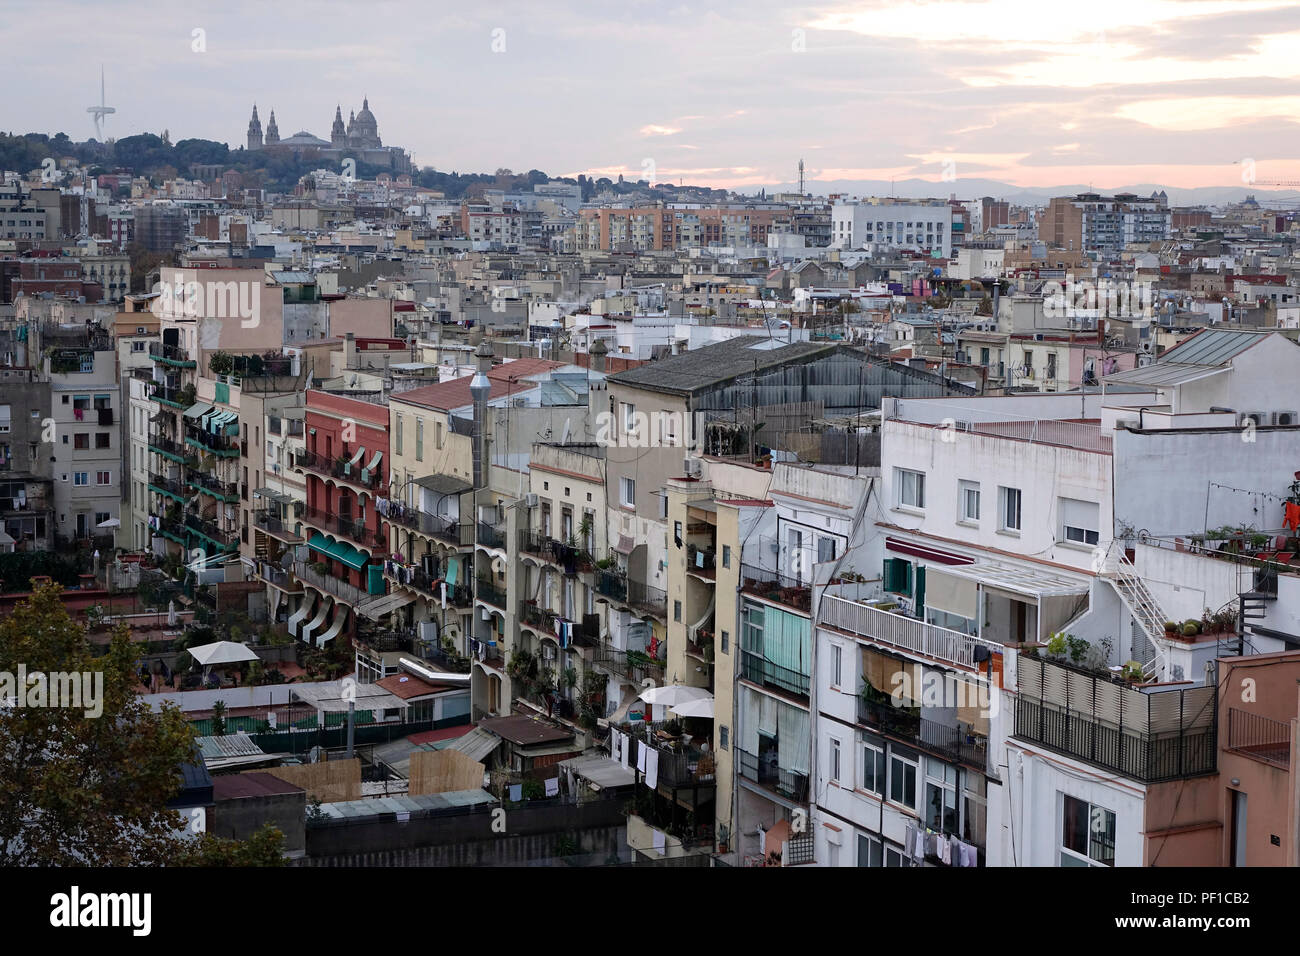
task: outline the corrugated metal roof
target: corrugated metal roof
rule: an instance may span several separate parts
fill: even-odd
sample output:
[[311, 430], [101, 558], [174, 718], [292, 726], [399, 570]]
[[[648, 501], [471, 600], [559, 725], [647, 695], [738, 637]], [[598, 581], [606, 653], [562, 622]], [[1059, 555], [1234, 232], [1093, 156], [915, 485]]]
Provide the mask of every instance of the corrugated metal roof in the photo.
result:
[[1163, 357], [1163, 361], [1200, 365], [1221, 365], [1273, 333], [1266, 331], [1230, 330], [1226, 329], [1205, 329], [1166, 352]]
[[197, 737], [196, 742], [205, 760], [253, 756], [264, 756], [264, 751], [243, 731], [226, 735]]
[[460, 738], [447, 748], [461, 752], [473, 760], [481, 761], [501, 744], [502, 739], [495, 734], [481, 728], [475, 728], [474, 730]]
[[1204, 365], [1162, 361], [1148, 366], [1131, 369], [1105, 376], [1103, 380], [1107, 386], [1114, 384], [1123, 384], [1139, 386], [1162, 387], [1179, 385], [1228, 371], [1228, 366]]

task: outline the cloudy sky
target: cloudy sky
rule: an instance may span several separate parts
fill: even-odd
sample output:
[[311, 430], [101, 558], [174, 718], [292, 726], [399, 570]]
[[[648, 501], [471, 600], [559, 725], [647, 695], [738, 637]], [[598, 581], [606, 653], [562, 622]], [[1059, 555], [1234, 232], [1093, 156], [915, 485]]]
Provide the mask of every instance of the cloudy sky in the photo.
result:
[[169, 129], [173, 140], [195, 136], [241, 145], [254, 101], [265, 123], [273, 107], [283, 137], [302, 129], [327, 139], [336, 102], [346, 115], [368, 95], [385, 144], [406, 146], [417, 163], [445, 170], [541, 169], [554, 174], [592, 173], [742, 187], [790, 182], [802, 156], [810, 179], [992, 178], [1028, 187], [1087, 182], [1100, 189], [1147, 181], [1180, 187], [1241, 185], [1249, 168], [1259, 180], [1300, 180], [1300, 0], [1094, 0], [1070, 5], [1034, 0], [962, 0], [692, 3], [648, 0], [447, 3], [345, 2], [120, 3], [16, 0], [0, 21], [8, 83], [0, 129], [90, 136], [93, 129], [85, 108], [98, 100], [99, 63], [107, 70], [110, 136]]

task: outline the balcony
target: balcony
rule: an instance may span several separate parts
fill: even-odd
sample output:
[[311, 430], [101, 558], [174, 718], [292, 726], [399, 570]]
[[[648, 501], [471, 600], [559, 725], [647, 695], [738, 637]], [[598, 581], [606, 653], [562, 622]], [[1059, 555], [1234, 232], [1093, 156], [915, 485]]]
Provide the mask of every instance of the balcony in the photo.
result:
[[[530, 602], [524, 601], [520, 603], [519, 615], [522, 626], [559, 638], [560, 634], [560, 625], [567, 620], [556, 612], [542, 608]], [[582, 630], [582, 622], [567, 621], [571, 626], [571, 641], [574, 647], [595, 647], [599, 642], [599, 633], [593, 634]]]
[[390, 504], [389, 512], [385, 517], [390, 523], [422, 534], [454, 547], [473, 546], [473, 530], [472, 525], [460, 522], [455, 518], [431, 514], [420, 509], [406, 508], [395, 508]]
[[183, 411], [192, 406], [194, 397], [194, 388], [172, 387], [157, 385], [150, 391], [149, 400]]
[[809, 697], [810, 676], [778, 665], [760, 655], [750, 651], [742, 650], [741, 677], [754, 683], [780, 692], [805, 698]]
[[162, 436], [150, 435], [147, 440], [147, 444], [150, 451], [163, 456], [178, 463], [184, 464], [188, 462], [193, 454], [184, 444]]
[[807, 582], [748, 564], [741, 564], [741, 590], [745, 592], [808, 614], [811, 609], [811, 587]]
[[593, 665], [602, 668], [616, 677], [639, 686], [647, 679], [652, 679], [658, 684], [663, 684], [665, 672], [664, 664], [639, 651], [630, 652], [617, 649], [605, 644], [597, 645], [593, 660]]
[[905, 652], [973, 670], [978, 669], [976, 649], [1002, 650], [1001, 646], [969, 635], [928, 624], [920, 620], [828, 594], [824, 596], [820, 606], [820, 624], [868, 639], [875, 643], [896, 648]]
[[220, 550], [236, 550], [239, 545], [239, 538], [237, 532], [222, 530], [216, 523], [195, 515], [187, 515], [184, 521], [184, 526], [191, 534], [200, 536], [216, 546]]
[[169, 365], [174, 367], [191, 369], [196, 368], [196, 361], [190, 357], [186, 350], [175, 346], [155, 342], [150, 344], [149, 351], [150, 358], [154, 361]]
[[738, 761], [738, 770], [742, 777], [760, 785], [787, 799], [797, 803], [807, 803], [809, 794], [809, 779], [806, 773], [798, 773], [778, 766], [775, 753], [771, 752], [764, 758], [735, 747], [734, 753]]
[[195, 471], [191, 473], [187, 479], [188, 485], [209, 496], [228, 503], [236, 503], [239, 499], [237, 482], [222, 482], [214, 476]]
[[187, 535], [185, 525], [178, 519], [165, 518], [160, 518], [156, 533], [176, 543], [183, 545], [187, 544]]
[[151, 472], [148, 481], [149, 488], [157, 493], [167, 495], [182, 503], [188, 500], [188, 495], [184, 483], [175, 478], [170, 478]]
[[284, 542], [292, 544], [299, 544], [305, 539], [292, 528], [295, 522], [267, 511], [254, 511], [253, 516], [253, 522], [256, 527]]
[[349, 515], [340, 516], [314, 508], [307, 508], [302, 516], [304, 522], [334, 535], [341, 536], [363, 548], [370, 550], [387, 547], [387, 538], [382, 532], [370, 529], [361, 521], [353, 521]]
[[713, 548], [705, 549], [692, 544], [687, 547], [687, 572], [698, 577], [711, 581], [716, 579], [716, 552]]
[[475, 594], [477, 599], [483, 601], [503, 610], [508, 607], [508, 597], [505, 589], [500, 587], [493, 582], [483, 577], [478, 577], [475, 584]]
[[987, 735], [937, 723], [921, 716], [921, 708], [897, 706], [887, 697], [883, 700], [869, 700], [859, 697], [857, 707], [858, 723], [899, 739], [931, 754], [983, 771], [987, 764]]
[[476, 539], [478, 544], [485, 547], [504, 551], [506, 547], [506, 530], [481, 521], [477, 525], [477, 534]]
[[224, 458], [234, 458], [240, 456], [240, 443], [236, 438], [212, 434], [195, 429], [185, 437], [186, 444], [198, 448], [203, 451]]
[[1014, 735], [1140, 782], [1153, 783], [1215, 772], [1217, 763], [1217, 686], [1211, 685], [1144, 693], [1123, 682], [1062, 663], [1021, 654], [1017, 660], [1018, 696], [1016, 700]]
[[[433, 599], [441, 601], [444, 582], [440, 575], [432, 575], [417, 567], [400, 566], [395, 571], [389, 566], [385, 567], [385, 577], [393, 583], [419, 592]], [[463, 584], [448, 585], [446, 589], [447, 605], [458, 608], [472, 607], [473, 597], [471, 588]]]
[[363, 466], [367, 460], [373, 460], [374, 452], [368, 452], [354, 465], [349, 463], [356, 452], [348, 453], [346, 457], [341, 457], [333, 459], [315, 452], [305, 451], [296, 454], [294, 460], [295, 467], [304, 469], [322, 476], [345, 481], [355, 486], [374, 490], [381, 485], [380, 469], [371, 472]]
[[287, 593], [298, 594], [304, 592], [301, 583], [289, 572], [268, 561], [259, 561], [257, 573], [258, 578]]
[[1290, 765], [1290, 746], [1291, 730], [1290, 723], [1276, 720], [1248, 712], [1238, 708], [1228, 707], [1228, 750], [1287, 771]]
[[321, 574], [312, 566], [304, 562], [294, 562], [294, 573], [302, 582], [334, 596], [354, 607], [372, 597], [365, 590], [338, 578], [329, 573]]

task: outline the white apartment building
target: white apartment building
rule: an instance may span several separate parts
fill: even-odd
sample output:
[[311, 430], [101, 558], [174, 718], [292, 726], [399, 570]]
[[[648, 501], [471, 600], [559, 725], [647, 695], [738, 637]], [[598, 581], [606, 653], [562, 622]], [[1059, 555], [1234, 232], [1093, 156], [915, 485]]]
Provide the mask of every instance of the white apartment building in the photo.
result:
[[908, 203], [871, 200], [841, 202], [832, 206], [831, 247], [842, 249], [857, 249], [873, 245], [922, 251], [943, 259], [949, 258], [952, 251], [952, 208], [945, 203]]

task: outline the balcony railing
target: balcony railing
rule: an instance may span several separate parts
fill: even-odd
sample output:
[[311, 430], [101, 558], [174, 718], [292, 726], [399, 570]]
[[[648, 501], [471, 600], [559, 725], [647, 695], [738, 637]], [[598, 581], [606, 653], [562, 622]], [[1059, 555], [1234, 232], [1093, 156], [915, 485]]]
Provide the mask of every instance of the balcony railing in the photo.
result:
[[742, 563], [741, 574], [741, 590], [804, 612], [809, 612], [811, 608], [811, 591], [810, 582], [786, 576], [777, 572]]
[[166, 493], [183, 500], [188, 500], [189, 496], [184, 483], [176, 478], [170, 478], [154, 473], [150, 473], [148, 482], [149, 486], [157, 491]]
[[171, 407], [183, 410], [189, 407], [185, 400], [194, 398], [193, 390], [186, 391], [183, 387], [170, 387], [158, 385], [151, 389], [149, 396], [150, 400], [171, 406]]
[[742, 650], [741, 654], [742, 660], [741, 677], [763, 686], [806, 698], [809, 694], [810, 676], [778, 665], [756, 653]]
[[287, 592], [298, 593], [302, 591], [302, 587], [299, 581], [289, 572], [268, 561], [259, 562], [257, 574], [259, 578]]
[[357, 605], [372, 597], [366, 591], [330, 574], [320, 574], [310, 565], [304, 562], [294, 562], [294, 573], [303, 582], [332, 595], [353, 606]]
[[183, 443], [158, 435], [150, 435], [147, 440], [148, 447], [153, 451], [170, 457], [179, 461], [187, 460], [194, 455]]
[[177, 519], [164, 518], [160, 518], [158, 530], [156, 532], [178, 543], [185, 543], [187, 535], [187, 530], [181, 520]]
[[[421, 568], [400, 566], [393, 570], [386, 567], [385, 576], [396, 584], [416, 590], [436, 600], [441, 600], [444, 581], [440, 575], [431, 575]], [[460, 583], [453, 585], [448, 584], [446, 588], [447, 601], [450, 606], [462, 608], [471, 606], [473, 599], [472, 588]]]
[[506, 533], [503, 529], [481, 521], [477, 525], [477, 543], [485, 547], [502, 550], [506, 549]]
[[960, 728], [937, 723], [921, 716], [920, 708], [896, 706], [890, 701], [869, 701], [859, 696], [857, 710], [859, 723], [879, 730], [884, 733], [901, 739], [929, 753], [982, 770], [987, 765], [987, 736]]
[[371, 472], [364, 467], [375, 455], [369, 450], [353, 465], [349, 464], [356, 451], [349, 453], [344, 457], [333, 459], [315, 452], [307, 451], [300, 452], [295, 455], [295, 467], [306, 469], [321, 475], [343, 480], [357, 486], [374, 489], [380, 485], [382, 480], [381, 468]]
[[716, 551], [712, 549], [706, 549], [690, 544], [687, 549], [687, 572], [710, 579], [716, 576]]
[[1289, 723], [1272, 719], [1230, 706], [1228, 710], [1228, 749], [1283, 769], [1290, 768], [1290, 755], [1291, 727]]
[[767, 788], [797, 803], [806, 803], [809, 795], [809, 779], [807, 774], [794, 772], [778, 766], [777, 762], [771, 757], [764, 761], [759, 756], [737, 748], [734, 751], [739, 763], [739, 770], [742, 777]]
[[385, 517], [389, 522], [439, 540], [456, 547], [473, 545], [473, 526], [467, 523], [460, 523], [457, 519], [429, 513], [419, 509], [405, 508], [395, 508], [390, 505], [388, 513]]
[[280, 539], [290, 543], [299, 543], [304, 539], [297, 531], [293, 530], [294, 520], [286, 519], [267, 511], [256, 511], [252, 514], [255, 526]]
[[303, 515], [303, 521], [332, 534], [341, 536], [367, 549], [373, 549], [387, 546], [387, 538], [382, 532], [368, 528], [364, 522], [352, 520], [349, 515], [341, 516], [314, 508], [307, 508]]
[[155, 342], [149, 345], [149, 356], [155, 361], [160, 361], [177, 367], [196, 368], [196, 361], [190, 357], [187, 351], [179, 347]]
[[205, 538], [224, 550], [233, 550], [238, 548], [239, 540], [237, 532], [224, 530], [213, 522], [194, 515], [187, 515], [184, 522], [186, 528], [192, 533]]
[[186, 435], [186, 443], [221, 457], [238, 457], [240, 453], [240, 442], [234, 437], [221, 436], [195, 429]]
[[1146, 784], [1215, 772], [1217, 762], [1217, 685], [1211, 684], [1183, 689], [1145, 693], [1113, 679], [1064, 664], [1020, 654], [1017, 660], [1017, 693], [1014, 735], [1029, 740]]
[[915, 654], [973, 669], [977, 667], [976, 648], [1001, 649], [999, 645], [965, 634], [932, 625], [906, 615], [893, 613], [832, 595], [825, 595], [820, 605], [820, 623], [856, 635]]
[[484, 578], [480, 577], [476, 579], [475, 590], [477, 598], [503, 610], [508, 607], [508, 597], [505, 589]]
[[634, 652], [630, 657], [628, 652], [614, 648], [606, 644], [597, 646], [593, 659], [593, 665], [602, 667], [614, 675], [634, 684], [640, 685], [647, 679], [652, 679], [657, 683], [663, 683], [665, 671], [663, 662], [653, 659], [642, 653]]
[[188, 484], [211, 496], [230, 502], [238, 501], [238, 484], [234, 482], [224, 482], [211, 475], [193, 471], [187, 478]]
[[[524, 601], [520, 605], [519, 616], [523, 625], [557, 637], [560, 637], [560, 623], [567, 620], [558, 613]], [[593, 634], [583, 630], [583, 622], [567, 621], [572, 625], [571, 636], [573, 645], [580, 647], [595, 647], [599, 642], [599, 633]]]

